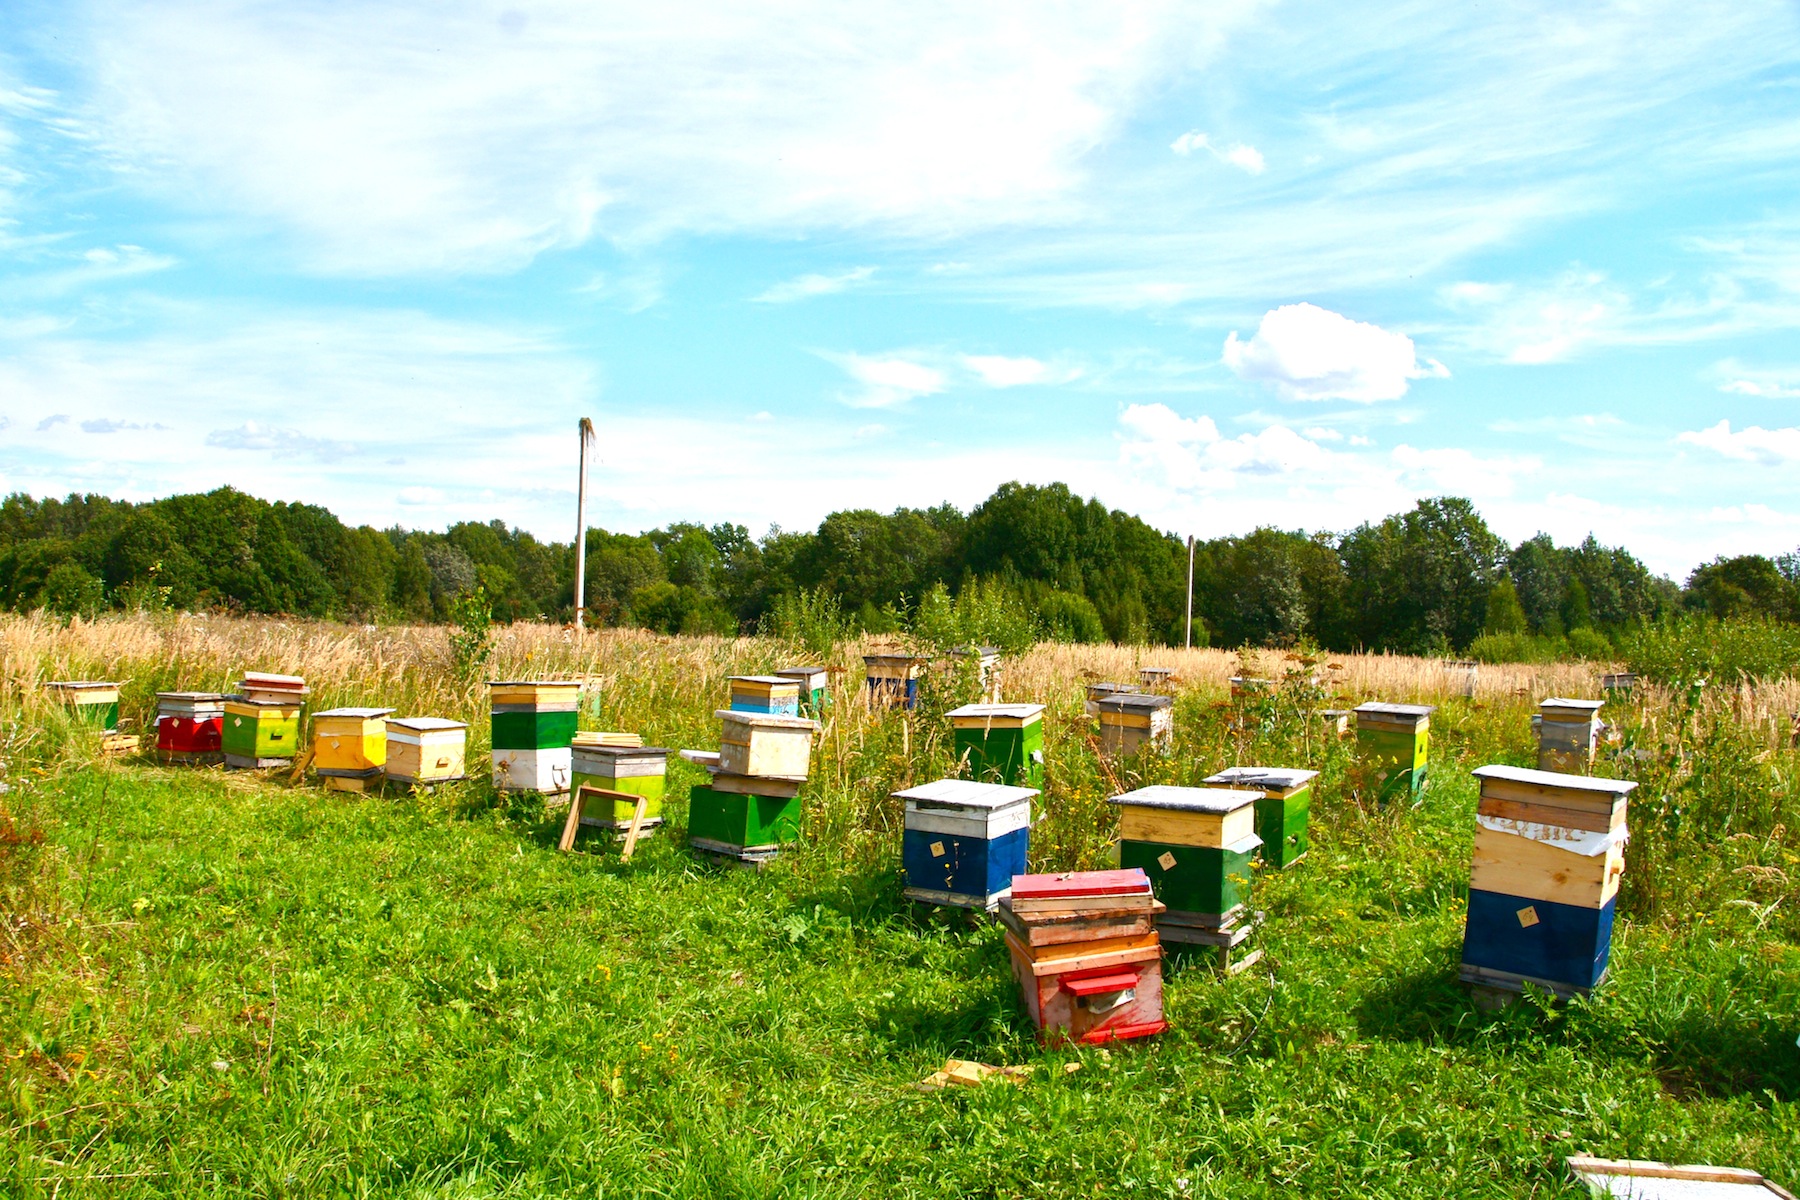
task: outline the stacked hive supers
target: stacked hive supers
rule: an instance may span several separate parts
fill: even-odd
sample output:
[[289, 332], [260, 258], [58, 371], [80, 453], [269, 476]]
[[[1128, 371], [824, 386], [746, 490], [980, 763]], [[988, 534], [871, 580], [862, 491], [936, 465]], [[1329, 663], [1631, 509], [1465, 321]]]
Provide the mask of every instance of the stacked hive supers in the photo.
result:
[[1142, 693], [1112, 693], [1094, 702], [1099, 718], [1102, 749], [1109, 754], [1128, 755], [1136, 753], [1148, 745], [1166, 744], [1173, 735], [1173, 699], [1166, 695]]
[[221, 745], [227, 769], [263, 769], [291, 765], [298, 752], [301, 711], [308, 692], [302, 677], [245, 671], [237, 693], [224, 701]]
[[1162, 1009], [1161, 944], [1154, 923], [1158, 906], [1147, 877], [1141, 869], [1046, 875], [1019, 875], [1012, 880], [1012, 893], [997, 905], [1012, 966], [1030, 1016], [1044, 1039], [1099, 1043], [1158, 1034], [1167, 1028]]
[[[584, 799], [580, 820], [581, 825], [617, 833], [627, 831], [636, 815], [637, 800], [622, 799], [623, 794], [644, 800], [644, 815], [640, 825], [640, 833], [662, 826], [668, 749], [642, 746], [640, 737], [605, 733], [576, 733], [572, 749], [572, 790], [587, 787], [622, 794], [618, 796]], [[619, 744], [626, 740], [638, 741], [638, 745]]]
[[1377, 772], [1376, 788], [1378, 803], [1385, 804], [1397, 798], [1415, 803], [1421, 796], [1427, 777], [1430, 715], [1436, 706], [1377, 703], [1366, 703], [1355, 709], [1358, 752]]
[[1310, 770], [1243, 766], [1230, 768], [1203, 780], [1208, 786], [1260, 791], [1262, 797], [1256, 804], [1256, 832], [1262, 842], [1258, 853], [1264, 863], [1277, 869], [1287, 869], [1307, 853], [1311, 785], [1320, 772]]
[[164, 763], [181, 764], [215, 763], [222, 761], [222, 736], [225, 696], [217, 693], [167, 692], [158, 694], [157, 741], [158, 756]]
[[464, 779], [467, 730], [465, 723], [438, 717], [389, 718], [386, 724], [386, 779], [390, 783], [406, 787], [430, 788]]
[[1602, 981], [1609, 961], [1615, 898], [1623, 871], [1628, 798], [1636, 783], [1489, 765], [1473, 772], [1481, 784], [1461, 974], [1462, 980], [1494, 992], [1519, 992], [1529, 982], [1561, 996], [1586, 993]]
[[950, 711], [947, 715], [952, 724], [954, 754], [973, 779], [1038, 789], [1043, 787], [1044, 766], [1043, 704], [1014, 703], [1010, 704], [970, 704]]
[[489, 683], [492, 714], [492, 755], [494, 788], [501, 792], [535, 791], [550, 797], [567, 793], [572, 773], [571, 744], [577, 729], [581, 686], [578, 680], [549, 681], [493, 681]]
[[760, 867], [799, 834], [802, 810], [799, 788], [809, 774], [812, 739], [820, 726], [809, 719], [769, 714], [721, 710], [715, 713], [722, 723], [720, 750], [716, 754], [685, 751], [683, 756], [706, 767], [713, 774], [710, 783], [690, 790], [688, 822], [689, 844], [706, 854]]
[[314, 713], [312, 724], [313, 768], [327, 790], [360, 793], [378, 785], [384, 776], [387, 759], [387, 718], [394, 710], [390, 708], [340, 708]]
[[1544, 771], [1584, 775], [1592, 767], [1599, 738], [1600, 724], [1598, 713], [1605, 702], [1562, 698], [1550, 698], [1540, 701], [1538, 727], [1539, 742], [1538, 769]]
[[801, 681], [777, 676], [743, 676], [731, 677], [729, 706], [732, 711], [792, 716], [799, 716]]
[[1039, 794], [1036, 789], [955, 779], [943, 779], [892, 794], [904, 803], [903, 863], [907, 882], [903, 895], [917, 902], [989, 910], [1009, 894], [1014, 875], [1024, 875], [1028, 859], [1031, 799]]
[[1167, 909], [1156, 921], [1164, 941], [1217, 948], [1221, 968], [1239, 970], [1257, 959], [1253, 953], [1233, 965], [1230, 954], [1252, 933], [1257, 921], [1249, 912], [1254, 858], [1262, 840], [1256, 835], [1257, 805], [1264, 797], [1261, 791], [1157, 785], [1112, 797], [1110, 802], [1120, 807], [1119, 858], [1121, 868], [1142, 870], [1153, 883], [1156, 897]]

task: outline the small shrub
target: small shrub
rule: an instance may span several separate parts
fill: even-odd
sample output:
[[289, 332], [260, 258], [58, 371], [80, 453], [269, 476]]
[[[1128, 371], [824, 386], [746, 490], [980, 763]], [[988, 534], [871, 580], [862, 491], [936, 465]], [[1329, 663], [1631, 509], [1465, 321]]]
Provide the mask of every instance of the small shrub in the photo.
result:
[[457, 596], [451, 606], [452, 627], [449, 634], [454, 666], [459, 677], [470, 679], [486, 664], [492, 652], [491, 637], [492, 609], [484, 588], [477, 586]]
[[816, 590], [806, 589], [777, 596], [770, 610], [762, 619], [762, 630], [766, 635], [781, 638], [802, 647], [811, 655], [821, 660], [832, 658], [838, 645], [853, 638], [856, 633], [855, 622], [843, 612], [839, 597], [821, 588]]
[[1623, 655], [1633, 671], [1653, 681], [1684, 686], [1706, 680], [1727, 684], [1792, 676], [1800, 669], [1800, 627], [1757, 616], [1718, 620], [1706, 615], [1686, 614], [1664, 623], [1639, 629], [1624, 638]]

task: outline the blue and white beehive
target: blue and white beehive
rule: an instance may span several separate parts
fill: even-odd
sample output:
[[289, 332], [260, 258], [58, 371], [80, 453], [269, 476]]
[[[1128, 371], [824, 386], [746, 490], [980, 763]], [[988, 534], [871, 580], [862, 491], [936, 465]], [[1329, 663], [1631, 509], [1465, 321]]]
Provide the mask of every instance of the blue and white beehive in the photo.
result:
[[1032, 798], [1039, 794], [1036, 789], [953, 779], [943, 779], [892, 794], [906, 803], [903, 860], [907, 899], [931, 904], [991, 910], [1010, 892], [1013, 876], [1026, 874]]

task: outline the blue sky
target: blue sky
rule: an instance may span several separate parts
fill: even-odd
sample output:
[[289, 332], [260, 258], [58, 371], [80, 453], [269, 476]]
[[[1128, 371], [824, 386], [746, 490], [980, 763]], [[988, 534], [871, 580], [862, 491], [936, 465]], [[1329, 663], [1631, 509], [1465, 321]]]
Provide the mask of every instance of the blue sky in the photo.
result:
[[0, 490], [147, 497], [230, 484], [265, 497], [323, 503], [349, 520], [427, 528], [492, 516], [565, 541], [573, 530], [575, 420], [593, 416], [602, 440], [591, 483], [593, 523], [632, 531], [682, 519], [807, 528], [835, 507], [975, 503], [1004, 480], [1060, 481], [1170, 530], [1211, 536], [1265, 525], [1342, 529], [1438, 494], [1468, 494], [1506, 537], [1599, 535], [1676, 577], [1716, 554], [1792, 550], [1800, 538], [1800, 11], [1790, 3], [1493, 6], [1317, 3], [655, 3], [85, 3], [0, 0]]

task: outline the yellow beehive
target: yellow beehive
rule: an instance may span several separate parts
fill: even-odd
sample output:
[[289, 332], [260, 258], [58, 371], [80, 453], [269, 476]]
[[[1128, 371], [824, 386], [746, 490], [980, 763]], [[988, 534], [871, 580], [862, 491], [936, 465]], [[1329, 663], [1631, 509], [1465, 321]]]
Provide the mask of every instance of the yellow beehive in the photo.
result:
[[393, 708], [340, 708], [317, 713], [313, 718], [312, 740], [314, 769], [323, 776], [336, 772], [365, 773], [385, 767], [387, 754], [386, 717], [393, 712]]

